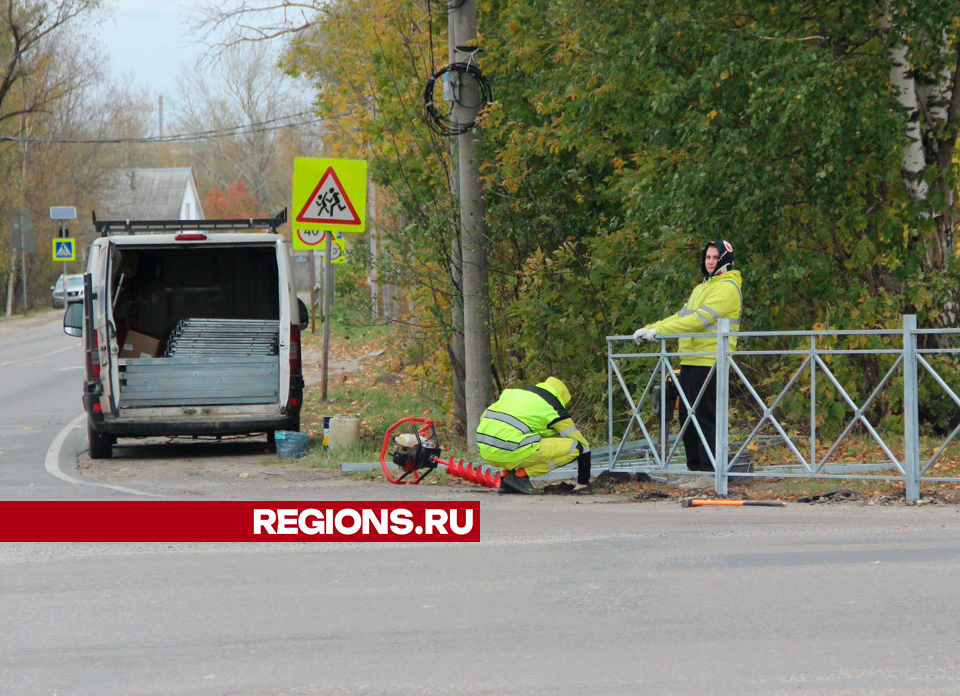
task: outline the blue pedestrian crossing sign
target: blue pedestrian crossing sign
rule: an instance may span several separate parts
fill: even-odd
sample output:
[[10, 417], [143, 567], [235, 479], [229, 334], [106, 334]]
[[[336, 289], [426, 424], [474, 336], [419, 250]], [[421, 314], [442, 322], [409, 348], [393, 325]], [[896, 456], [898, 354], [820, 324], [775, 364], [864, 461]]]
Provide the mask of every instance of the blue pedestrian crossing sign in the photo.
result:
[[75, 261], [75, 240], [71, 238], [52, 238], [52, 255], [53, 261]]

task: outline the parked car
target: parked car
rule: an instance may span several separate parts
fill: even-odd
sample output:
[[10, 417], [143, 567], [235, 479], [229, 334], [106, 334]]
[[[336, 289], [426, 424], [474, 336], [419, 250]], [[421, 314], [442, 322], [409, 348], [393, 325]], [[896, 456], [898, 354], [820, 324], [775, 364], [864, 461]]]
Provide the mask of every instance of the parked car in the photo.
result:
[[[68, 303], [82, 302], [83, 298], [83, 274], [72, 274], [67, 276], [62, 275], [58, 278], [55, 285], [50, 288], [52, 292], [52, 305], [55, 307], [65, 307]], [[64, 280], [66, 279], [67, 296], [66, 303], [64, 301]]]

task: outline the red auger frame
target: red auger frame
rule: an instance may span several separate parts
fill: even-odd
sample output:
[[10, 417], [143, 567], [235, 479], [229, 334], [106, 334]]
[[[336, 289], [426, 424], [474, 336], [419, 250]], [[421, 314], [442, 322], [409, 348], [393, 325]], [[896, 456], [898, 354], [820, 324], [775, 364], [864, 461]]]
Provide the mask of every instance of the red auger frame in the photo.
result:
[[[448, 475], [463, 479], [490, 488], [500, 488], [500, 472], [493, 474], [485, 472], [480, 466], [475, 467], [472, 463], [464, 463], [464, 459], [454, 462], [453, 456], [445, 460], [440, 458], [440, 447], [433, 420], [421, 417], [405, 417], [393, 424], [385, 433], [380, 455], [380, 460], [385, 477], [392, 483], [400, 485], [416, 485], [432, 471], [442, 465]], [[399, 477], [392, 474], [386, 460], [388, 446], [392, 441], [396, 449], [390, 453], [392, 462], [401, 469]], [[410, 426], [398, 436], [408, 435], [406, 444], [392, 440], [392, 433], [405, 423]], [[413, 478], [409, 480], [403, 480], [412, 474]]]

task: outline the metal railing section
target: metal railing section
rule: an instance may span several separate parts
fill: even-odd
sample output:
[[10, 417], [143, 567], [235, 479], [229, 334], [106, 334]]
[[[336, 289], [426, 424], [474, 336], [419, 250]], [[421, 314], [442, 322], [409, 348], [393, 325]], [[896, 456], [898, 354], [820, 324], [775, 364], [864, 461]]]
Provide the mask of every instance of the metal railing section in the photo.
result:
[[[956, 481], [960, 478], [930, 475], [930, 470], [960, 433], [958, 423], [927, 459], [920, 452], [918, 381], [922, 367], [960, 410], [960, 398], [926, 356], [937, 354], [960, 355], [960, 348], [918, 348], [917, 336], [928, 334], [960, 334], [960, 329], [917, 329], [915, 315], [904, 315], [901, 330], [855, 330], [756, 332], [731, 331], [729, 318], [718, 321], [716, 353], [681, 353], [667, 351], [668, 339], [703, 337], [703, 333], [659, 335], [657, 352], [615, 351], [618, 342], [635, 346], [630, 336], [607, 336], [608, 386], [608, 468], [617, 469], [629, 468], [663, 474], [689, 473], [677, 457], [677, 450], [689, 426], [694, 428], [713, 466], [716, 492], [726, 494], [731, 473], [738, 477], [766, 477], [846, 478], [904, 480], [907, 499], [918, 499], [920, 481]], [[673, 373], [672, 359], [682, 357], [715, 357], [715, 362], [693, 402], [679, 386], [675, 391], [687, 415], [675, 436], [669, 434], [667, 394], [668, 375]], [[861, 405], [857, 403], [828, 364], [830, 355], [892, 355], [895, 359]], [[891, 387], [896, 375], [902, 376], [903, 387], [899, 396], [903, 417], [903, 455], [900, 459], [867, 414], [879, 395]], [[741, 364], [746, 356], [799, 356], [801, 362], [772, 399], [766, 401]], [[818, 374], [825, 379], [852, 414], [822, 457], [817, 457], [818, 432], [817, 428]], [[810, 449], [805, 456], [776, 413], [788, 393], [796, 393], [805, 370], [809, 375], [809, 422], [806, 428]], [[747, 392], [760, 418], [742, 428], [750, 433], [740, 442], [731, 444], [729, 423], [731, 378]], [[852, 464], [836, 459], [841, 444], [858, 425], [876, 442], [886, 461]], [[772, 427], [780, 441], [772, 444], [788, 447], [793, 460], [756, 469], [743, 465], [760, 445], [765, 423]], [[749, 339], [767, 337], [809, 339], [807, 349], [775, 350], [729, 349], [730, 337]], [[695, 412], [715, 375], [716, 379], [716, 425], [714, 435], [716, 451], [712, 451]], [[898, 348], [832, 348], [821, 345], [822, 340], [870, 336], [902, 339]], [[615, 445], [614, 381], [629, 409], [628, 423]], [[645, 385], [636, 400], [621, 365], [639, 361], [645, 363], [639, 382]], [[648, 427], [640, 411], [649, 401], [660, 423]], [[640, 435], [639, 441], [629, 440], [635, 425]], [[869, 470], [895, 471], [889, 474], [864, 474]]]

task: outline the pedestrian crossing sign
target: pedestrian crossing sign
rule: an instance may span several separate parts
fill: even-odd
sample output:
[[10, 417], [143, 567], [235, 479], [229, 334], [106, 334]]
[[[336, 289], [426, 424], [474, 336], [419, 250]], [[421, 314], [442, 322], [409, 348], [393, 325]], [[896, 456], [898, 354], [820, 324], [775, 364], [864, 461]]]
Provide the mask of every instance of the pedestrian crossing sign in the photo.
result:
[[52, 257], [53, 261], [75, 261], [75, 240], [71, 238], [52, 238]]
[[[292, 226], [301, 230], [321, 230], [339, 232], [361, 232], [365, 230], [365, 211], [367, 176], [367, 162], [362, 160], [296, 157], [294, 163], [292, 195], [292, 210], [297, 212]], [[309, 248], [299, 246], [295, 237], [294, 248]]]

